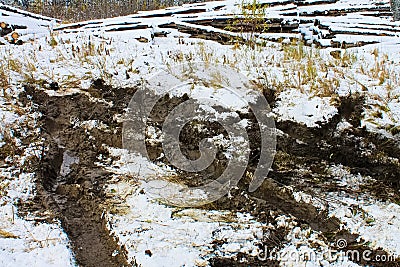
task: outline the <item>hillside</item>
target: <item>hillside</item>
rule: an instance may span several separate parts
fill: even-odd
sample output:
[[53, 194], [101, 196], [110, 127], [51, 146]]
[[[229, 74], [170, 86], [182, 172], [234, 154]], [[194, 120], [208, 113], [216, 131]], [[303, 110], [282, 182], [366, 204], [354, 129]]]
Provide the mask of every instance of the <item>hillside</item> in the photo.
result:
[[248, 6], [228, 0], [185, 5], [113, 18], [69, 24], [0, 4], [0, 21], [6, 24], [0, 39], [1, 132], [0, 157], [0, 266], [308, 266], [398, 266], [400, 262], [400, 144], [400, 53], [399, 38], [400, 22], [393, 22], [388, 0], [264, 0]]

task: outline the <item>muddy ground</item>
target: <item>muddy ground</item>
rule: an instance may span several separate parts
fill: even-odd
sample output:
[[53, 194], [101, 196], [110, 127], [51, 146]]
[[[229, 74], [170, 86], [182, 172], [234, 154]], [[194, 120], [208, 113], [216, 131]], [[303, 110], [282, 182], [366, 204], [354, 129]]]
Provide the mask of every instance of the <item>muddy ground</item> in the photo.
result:
[[[105, 211], [104, 203], [105, 199], [103, 188], [111, 174], [95, 166], [96, 157], [101, 154], [107, 156], [107, 151], [102, 144], [106, 144], [113, 147], [121, 147], [121, 125], [114, 123], [113, 114], [121, 114], [129, 98], [125, 101], [124, 97], [133, 94], [134, 89], [115, 90], [105, 87], [100, 92], [95, 84], [90, 92], [106, 99], [108, 95], [114, 98], [115, 106], [111, 108], [104, 103], [92, 102], [86, 94], [75, 94], [63, 97], [49, 97], [45, 92], [28, 87], [20, 97], [22, 101], [30, 101], [27, 96], [32, 96], [32, 100], [37, 104], [38, 109], [42, 114], [41, 123], [46, 145], [48, 149], [37, 168], [39, 193], [36, 200], [43, 208], [52, 211], [61, 222], [72, 243], [77, 262], [80, 266], [130, 266], [134, 263], [128, 263], [125, 250], [117, 244], [117, 240], [109, 234], [104, 217]], [[89, 131], [75, 125], [90, 119], [102, 121], [110, 127], [110, 131], [101, 131], [95, 128]], [[66, 156], [76, 160], [69, 166], [61, 166], [65, 160]]]
[[[400, 147], [398, 141], [369, 132], [360, 127], [360, 121], [365, 105], [363, 95], [354, 95], [337, 100], [339, 113], [316, 130], [291, 121], [276, 122], [276, 127], [284, 133], [278, 136], [277, 145], [277, 152], [273, 165], [273, 170], [260, 188], [253, 193], [246, 195], [249, 181], [245, 178], [240, 181], [239, 188], [231, 192], [233, 199], [225, 197], [202, 208], [249, 212], [262, 222], [277, 223], [268, 211], [272, 210], [294, 216], [300, 225], [309, 226], [313, 229], [322, 233], [321, 237], [333, 244], [338, 238], [346, 238], [350, 248], [367, 249], [361, 241], [357, 242], [357, 236], [339, 229], [339, 220], [330, 217], [310, 204], [296, 201], [291, 192], [284, 188], [289, 185], [314, 196], [320, 192], [341, 191], [352, 196], [367, 192], [383, 200], [389, 199], [396, 202], [400, 201], [399, 163]], [[104, 145], [122, 148], [122, 123], [117, 121], [116, 116], [123, 113], [136, 89], [132, 88], [111, 88], [98, 79], [88, 91], [64, 96], [48, 96], [44, 90], [27, 86], [19, 98], [23, 104], [34, 103], [38, 111], [42, 113], [40, 123], [47, 150], [36, 167], [38, 178], [38, 192], [34, 204], [27, 208], [45, 211], [49, 211], [60, 220], [71, 241], [77, 263], [81, 266], [136, 266], [135, 262], [128, 262], [125, 248], [118, 245], [118, 240], [110, 235], [104, 215], [108, 209], [104, 187], [113, 175], [95, 164], [99, 156], [110, 157]], [[349, 168], [352, 173], [365, 175], [374, 179], [374, 183], [366, 183], [360, 191], [341, 188], [326, 169], [333, 164], [341, 164]], [[243, 118], [248, 118], [253, 122], [248, 129], [252, 150], [247, 171], [254, 171], [258, 162], [261, 136], [252, 112], [248, 114], [238, 114]], [[162, 123], [169, 111], [187, 99], [187, 95], [182, 98], [162, 98], [151, 114], [151, 125], [161, 129]], [[184, 152], [189, 158], [198, 155], [198, 141], [205, 137], [189, 124], [180, 135]], [[242, 258], [246, 258], [248, 262], [247, 266], [277, 266], [278, 262], [261, 260], [240, 254], [233, 258], [215, 258], [210, 261], [211, 266], [245, 266], [239, 263]], [[284, 245], [286, 233], [284, 229], [278, 227], [259, 246], [280, 247]], [[200, 178], [206, 177], [210, 179], [218, 176], [225, 168], [227, 159], [221, 156], [204, 172], [197, 174]], [[168, 163], [165, 158], [160, 157], [162, 150], [161, 144], [148, 143], [147, 147], [151, 160]], [[203, 122], [209, 134], [225, 133], [218, 124]], [[84, 128], [80, 122], [94, 120], [104, 123], [107, 127]], [[265, 96], [273, 108], [276, 98], [274, 91], [264, 91]], [[348, 121], [353, 126], [340, 132], [336, 130], [338, 123], [344, 120]], [[400, 261], [390, 263], [376, 263], [376, 266], [398, 266]], [[180, 177], [183, 182], [188, 181], [189, 174], [181, 172]], [[221, 246], [224, 240], [214, 242], [215, 247]], [[373, 254], [386, 254], [378, 250]], [[113, 102], [111, 106], [106, 102]]]

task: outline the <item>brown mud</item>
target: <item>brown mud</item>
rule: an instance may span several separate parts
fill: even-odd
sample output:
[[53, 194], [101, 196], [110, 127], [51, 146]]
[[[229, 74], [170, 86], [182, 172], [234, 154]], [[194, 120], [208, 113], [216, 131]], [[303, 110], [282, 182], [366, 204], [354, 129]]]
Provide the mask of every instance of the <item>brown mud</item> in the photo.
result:
[[[107, 151], [103, 148], [103, 144], [115, 147], [121, 147], [121, 126], [113, 121], [113, 114], [121, 114], [123, 108], [130, 99], [125, 100], [125, 95], [133, 95], [134, 89], [111, 90], [107, 87], [97, 88], [95, 84], [91, 90], [92, 95], [101, 96], [105, 99], [115, 98], [115, 107], [109, 107], [106, 103], [90, 101], [88, 95], [76, 94], [65, 96], [49, 97], [44, 91], [36, 90], [30, 87], [25, 87], [25, 92], [20, 95], [21, 101], [27, 101], [31, 98], [43, 115], [41, 119], [42, 136], [48, 149], [37, 168], [38, 182], [38, 194], [36, 198], [37, 205], [44, 209], [52, 211], [61, 222], [63, 227], [71, 241], [77, 264], [81, 266], [131, 266], [135, 263], [128, 263], [126, 253], [123, 247], [119, 246], [116, 238], [110, 235], [105, 217], [105, 195], [103, 191], [103, 187], [111, 177], [111, 174], [95, 165], [96, 159], [99, 155], [107, 155]], [[75, 125], [86, 120], [98, 120], [107, 124], [108, 129], [104, 132], [94, 128], [89, 131]]]
[[[363, 95], [356, 94], [338, 99], [338, 114], [318, 128], [309, 128], [304, 125], [291, 121], [280, 121], [276, 123], [276, 128], [284, 133], [278, 136], [277, 153], [267, 180], [254, 193], [248, 194], [247, 189], [249, 179], [244, 176], [239, 185], [239, 189], [230, 190], [231, 197], [224, 197], [202, 208], [249, 212], [260, 220], [274, 224], [275, 219], [269, 215], [265, 211], [271, 210], [291, 215], [295, 217], [299, 225], [308, 225], [314, 230], [321, 232], [328, 242], [334, 244], [336, 240], [345, 237], [349, 244], [349, 249], [356, 246], [360, 251], [370, 249], [361, 241], [357, 241], [358, 236], [340, 229], [340, 223], [338, 219], [328, 216], [327, 211], [319, 210], [311, 204], [296, 201], [292, 193], [286, 186], [291, 186], [297, 191], [302, 191], [318, 197], [318, 193], [322, 192], [339, 191], [356, 197], [367, 192], [383, 200], [399, 201], [400, 197], [398, 193], [400, 186], [398, 175], [400, 171], [398, 161], [400, 154], [400, 147], [397, 140], [384, 137], [378, 134], [372, 133], [360, 127], [360, 122], [365, 105]], [[183, 128], [180, 137], [182, 153], [192, 160], [200, 156], [198, 145], [201, 139], [222, 134], [227, 135], [219, 124], [205, 121], [196, 121]], [[211, 165], [203, 171], [195, 174], [184, 172], [180, 172], [180, 182], [192, 186], [197, 186], [216, 178], [223, 172], [227, 164], [227, 160], [221, 153], [217, 153], [217, 157]], [[373, 179], [374, 183], [366, 182], [361, 186], [362, 190], [357, 191], [347, 188], [343, 188], [337, 185], [336, 178], [329, 174], [328, 168], [335, 165], [344, 165], [354, 175], [360, 174]], [[241, 118], [249, 119], [252, 123], [248, 129], [251, 150], [250, 159], [247, 170], [253, 173], [258, 163], [261, 140], [260, 133], [254, 116], [250, 111], [249, 115], [238, 113]], [[166, 97], [160, 100], [153, 111], [152, 120], [152, 126], [162, 130], [162, 124], [171, 109], [185, 101], [186, 97], [179, 99]], [[169, 163], [162, 155], [161, 144], [153, 143], [147, 145], [151, 159]], [[245, 259], [256, 266], [272, 266], [272, 262], [266, 263], [261, 262], [254, 258]], [[338, 122], [348, 121], [352, 127], [341, 131], [337, 130]], [[213, 266], [223, 266], [233, 259], [214, 259]], [[273, 92], [265, 92], [265, 96], [273, 106], [276, 100]], [[372, 255], [385, 254], [382, 250], [375, 250]], [[376, 263], [376, 266], [386, 266], [391, 263]], [[199, 124], [203, 125], [201, 133], [195, 126]], [[277, 235], [283, 238], [275, 246], [284, 242], [284, 235]], [[327, 207], [328, 200], [321, 199]], [[239, 262], [242, 255], [235, 259]], [[362, 264], [367, 263], [358, 261]]]
[[[340, 223], [335, 217], [329, 217], [326, 211], [319, 210], [311, 204], [296, 201], [287, 186], [317, 196], [319, 192], [342, 191], [354, 197], [362, 193], [368, 193], [384, 200], [399, 201], [399, 165], [395, 159], [399, 159], [400, 151], [398, 141], [372, 133], [360, 127], [360, 121], [366, 103], [360, 94], [338, 99], [338, 114], [319, 128], [309, 128], [293, 121], [278, 121], [275, 126], [284, 133], [278, 136], [276, 157], [268, 177], [259, 189], [250, 194], [247, 190], [249, 178], [244, 176], [237, 187], [227, 196], [202, 208], [249, 212], [260, 221], [276, 225], [276, 217], [270, 214], [286, 214], [293, 217], [300, 227], [309, 227], [321, 233], [321, 238], [334, 246], [336, 240], [343, 238], [347, 240], [350, 248], [357, 247], [360, 251], [370, 249], [361, 241], [357, 241], [358, 236], [340, 229]], [[116, 120], [116, 115], [122, 114], [134, 93], [134, 88], [111, 88], [98, 79], [87, 92], [63, 96], [49, 96], [43, 91], [27, 86], [20, 96], [22, 102], [33, 101], [43, 115], [40, 121], [45, 144], [48, 148], [37, 168], [38, 182], [37, 209], [51, 210], [60, 221], [71, 241], [77, 263], [82, 266], [133, 266], [136, 262], [128, 262], [125, 249], [118, 244], [118, 240], [110, 234], [104, 215], [107, 211], [106, 198], [103, 188], [113, 175], [95, 164], [99, 156], [110, 157], [105, 146], [122, 148], [122, 123]], [[208, 131], [200, 133], [194, 125], [186, 125], [181, 133], [182, 151], [190, 160], [199, 156], [199, 141], [206, 137], [226, 133], [218, 123], [196, 121], [195, 124], [202, 124]], [[375, 182], [364, 186], [361, 192], [339, 187], [336, 180], [327, 170], [330, 166], [340, 164], [348, 168], [351, 173], [371, 177]], [[253, 114], [237, 114], [242, 118], [247, 118], [251, 123], [248, 129], [251, 151], [247, 172], [253, 172], [258, 164], [261, 140], [259, 128]], [[227, 159], [219, 152], [216, 159], [211, 166], [202, 172], [192, 175], [182, 172], [179, 177], [184, 182], [195, 184], [208, 179], [216, 179], [226, 167]], [[163, 97], [151, 112], [149, 124], [160, 129], [164, 120], [172, 109], [189, 98], [185, 96], [181, 98]], [[272, 260], [262, 261], [254, 257], [240, 254], [230, 259], [217, 257], [210, 260], [211, 266], [240, 266], [243, 259], [247, 260], [246, 266], [277, 266], [278, 262]], [[260, 248], [267, 247], [283, 247], [287, 230], [275, 227], [260, 244]], [[147, 147], [151, 161], [169, 163], [162, 155], [161, 143], [148, 142]], [[101, 122], [107, 127], [84, 128], [81, 123], [90, 120]], [[273, 92], [265, 91], [265, 95], [272, 107], [277, 99]], [[345, 120], [350, 123], [351, 127], [341, 131], [336, 130], [338, 123]], [[214, 240], [215, 248], [224, 244], [224, 240]], [[373, 266], [399, 266], [397, 261], [393, 265], [377, 263]], [[380, 250], [374, 250], [372, 255], [387, 254]]]

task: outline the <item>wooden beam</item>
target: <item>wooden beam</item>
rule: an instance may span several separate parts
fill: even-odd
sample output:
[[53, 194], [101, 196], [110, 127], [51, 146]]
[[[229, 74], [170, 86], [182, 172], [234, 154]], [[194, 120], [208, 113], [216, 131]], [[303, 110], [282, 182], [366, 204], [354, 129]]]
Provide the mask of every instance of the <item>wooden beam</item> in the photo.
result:
[[11, 36], [14, 40], [18, 40], [19, 36], [20, 35], [16, 32], [13, 32], [11, 35]]

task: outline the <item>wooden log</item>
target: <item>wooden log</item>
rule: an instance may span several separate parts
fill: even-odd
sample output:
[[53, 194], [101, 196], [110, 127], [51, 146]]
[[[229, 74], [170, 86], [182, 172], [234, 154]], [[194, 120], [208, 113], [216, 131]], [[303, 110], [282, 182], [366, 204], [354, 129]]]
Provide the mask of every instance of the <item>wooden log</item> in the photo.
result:
[[11, 35], [12, 38], [14, 38], [12, 39], [16, 41], [17, 39], [18, 41], [19, 35], [17, 32], [13, 32]]
[[169, 32], [163, 31], [156, 31], [158, 32], [154, 32], [154, 37], [167, 37], [168, 33]]
[[139, 37], [141, 38], [134, 38], [140, 42], [144, 43], [148, 43], [150, 41], [148, 39], [144, 37]]
[[12, 31], [12, 30], [8, 25], [4, 28], [0, 28], [0, 36], [2, 37], [7, 35], [11, 33]]

